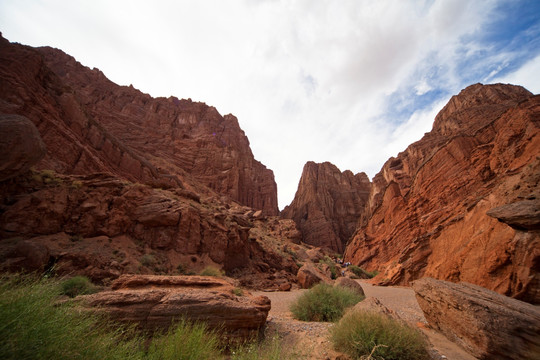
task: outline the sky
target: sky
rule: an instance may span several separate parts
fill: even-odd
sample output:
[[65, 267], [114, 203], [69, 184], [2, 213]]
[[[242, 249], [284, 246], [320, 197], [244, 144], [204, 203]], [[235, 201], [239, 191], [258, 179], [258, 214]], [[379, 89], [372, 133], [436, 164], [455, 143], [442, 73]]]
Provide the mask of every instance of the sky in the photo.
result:
[[248, 138], [255, 158], [274, 171], [280, 209], [292, 202], [305, 163], [330, 161], [342, 171], [366, 172], [371, 179], [387, 160], [430, 131], [435, 116], [452, 96], [470, 84], [503, 82], [521, 85], [536, 94], [540, 93], [540, 0], [388, 0], [179, 0], [175, 1], [103, 0], [0, 0], [0, 31], [7, 40], [33, 46], [51, 46], [61, 49], [86, 66], [99, 68], [110, 79], [120, 85], [130, 85], [153, 96], [188, 98], [215, 106], [221, 114], [234, 113]]

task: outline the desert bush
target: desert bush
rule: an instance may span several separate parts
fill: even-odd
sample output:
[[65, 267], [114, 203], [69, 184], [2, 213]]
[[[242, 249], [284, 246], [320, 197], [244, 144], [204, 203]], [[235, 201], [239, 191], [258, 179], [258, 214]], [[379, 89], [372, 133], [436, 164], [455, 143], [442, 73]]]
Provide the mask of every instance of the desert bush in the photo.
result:
[[218, 277], [223, 276], [223, 274], [222, 270], [212, 266], [207, 266], [201, 271], [200, 275], [203, 276], [211, 276]]
[[3, 322], [0, 326], [0, 359], [128, 359], [141, 359], [143, 354], [139, 345], [141, 343], [135, 336], [126, 337], [128, 331], [119, 327], [114, 327], [103, 318], [88, 312], [76, 311], [68, 302], [62, 303], [55, 303], [61, 292], [61, 285], [57, 280], [45, 279], [39, 279], [27, 276], [4, 275], [0, 277], [0, 318]]
[[244, 294], [243, 290], [240, 288], [237, 287], [232, 290], [232, 293], [237, 296], [243, 296]]
[[157, 261], [154, 255], [150, 254], [145, 254], [140, 258], [140, 262], [143, 266], [147, 267], [151, 267], [155, 265], [156, 265]]
[[97, 292], [97, 287], [93, 284], [91, 282], [87, 277], [83, 276], [75, 276], [71, 278], [66, 280], [61, 283], [61, 289], [62, 289], [61, 293], [70, 297], [74, 297], [80, 295], [91, 294]]
[[348, 288], [342, 287], [335, 287], [325, 284], [319, 284], [305, 292], [293, 303], [290, 309], [296, 319], [304, 321], [338, 321], [343, 315], [345, 309], [363, 300], [363, 296], [359, 295], [354, 291]]
[[336, 279], [338, 276], [339, 270], [335, 263], [330, 257], [326, 255], [323, 259], [319, 260], [319, 263], [322, 263], [328, 265], [331, 273], [331, 277], [332, 279]]
[[160, 336], [155, 336], [148, 349], [146, 358], [149, 360], [160, 360], [167, 359], [184, 360], [199, 359], [203, 360], [221, 358], [218, 337], [215, 333], [209, 331], [205, 325], [201, 323], [190, 323], [184, 320], [182, 320], [170, 327], [168, 332]]
[[376, 276], [379, 272], [377, 270], [371, 271], [373, 272], [367, 271], [355, 265], [351, 265], [348, 267], [353, 274], [360, 278], [372, 278]]
[[344, 352], [353, 358], [358, 359], [365, 358], [391, 360], [398, 359], [402, 360], [417, 359], [428, 359], [427, 345], [421, 333], [405, 324], [378, 313], [361, 311], [352, 311], [348, 313], [330, 330], [331, 338], [334, 348]]

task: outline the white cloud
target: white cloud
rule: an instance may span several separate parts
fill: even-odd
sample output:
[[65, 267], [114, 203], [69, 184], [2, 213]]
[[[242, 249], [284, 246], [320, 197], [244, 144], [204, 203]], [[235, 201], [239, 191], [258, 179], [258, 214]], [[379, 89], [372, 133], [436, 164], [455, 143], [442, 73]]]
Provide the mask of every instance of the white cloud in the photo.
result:
[[[252, 0], [156, 1], [57, 1], [4, 0], [0, 5], [0, 21], [6, 39], [33, 45], [51, 45], [62, 49], [87, 66], [100, 68], [110, 79], [123, 85], [130, 84], [154, 96], [176, 96], [205, 102], [216, 107], [222, 114], [234, 113], [248, 137], [255, 157], [274, 171], [278, 185], [280, 207], [287, 205], [293, 198], [304, 163], [309, 160], [334, 162], [341, 170], [365, 171], [372, 177], [388, 157], [397, 154], [427, 130], [442, 99], [464, 87], [462, 62], [481, 53], [486, 48], [473, 37], [492, 16], [496, 1], [471, 2], [466, 0], [386, 1], [349, 0], [335, 1], [256, 1]], [[516, 72], [512, 80], [526, 80], [525, 70]], [[481, 69], [485, 63], [470, 64], [471, 71]], [[506, 54], [500, 54], [498, 59], [485, 59], [497, 65]], [[423, 96], [430, 101], [420, 104], [416, 99]], [[390, 108], [389, 96], [394, 100], [395, 109]], [[443, 88], [444, 95], [430, 95]], [[535, 72], [538, 65], [530, 65]]]
[[505, 83], [518, 84], [524, 86], [528, 90], [535, 94], [540, 94], [540, 54], [526, 63], [521, 67], [515, 71], [511, 73], [498, 78], [492, 80], [492, 82], [497, 83]]

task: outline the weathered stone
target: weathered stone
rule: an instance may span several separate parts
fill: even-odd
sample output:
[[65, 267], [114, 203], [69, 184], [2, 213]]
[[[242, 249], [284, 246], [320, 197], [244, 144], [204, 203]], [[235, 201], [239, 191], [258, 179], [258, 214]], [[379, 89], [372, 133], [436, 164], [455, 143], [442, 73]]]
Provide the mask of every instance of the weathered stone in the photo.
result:
[[84, 67], [72, 57], [57, 49], [46, 47], [35, 48], [11, 43], [0, 37], [0, 76], [3, 80], [0, 90], [0, 112], [24, 115], [36, 125], [48, 149], [47, 155], [36, 167], [43, 169], [55, 169], [58, 173], [79, 175], [100, 172], [110, 173], [128, 180], [165, 188], [187, 187], [188, 193], [204, 193], [209, 196], [214, 191], [242, 204], [262, 210], [263, 215], [278, 215], [277, 188], [272, 171], [254, 159], [247, 138], [233, 115], [222, 116], [214, 107], [189, 100], [154, 98], [131, 87], [119, 86], [107, 79], [101, 71]]
[[297, 277], [299, 286], [304, 289], [308, 289], [319, 283], [330, 283], [331, 281], [329, 277], [324, 274], [319, 270], [312, 264], [306, 263], [298, 270]]
[[246, 291], [240, 296], [235, 295], [233, 291], [235, 287], [229, 282], [223, 279], [194, 276], [158, 276], [124, 275], [112, 284], [113, 290], [101, 292], [93, 295], [84, 296], [83, 304], [98, 311], [102, 311], [110, 315], [114, 320], [136, 324], [142, 329], [151, 331], [168, 329], [174, 320], [183, 318], [192, 321], [200, 321], [206, 323], [213, 330], [224, 331], [228, 338], [239, 342], [249, 340], [256, 336], [266, 323], [266, 319], [271, 306], [270, 301], [267, 297], [261, 296], [255, 297]]
[[354, 291], [358, 294], [362, 296], [366, 296], [361, 285], [356, 281], [347, 277], [338, 277], [335, 282], [334, 285], [335, 286], [345, 287], [350, 289]]
[[346, 243], [354, 232], [360, 217], [363, 213], [370, 189], [370, 181], [365, 173], [353, 175], [351, 171], [342, 172], [335, 166], [328, 162], [320, 164], [308, 161], [304, 167], [297, 191], [293, 202], [282, 211], [281, 217], [293, 219], [302, 233], [303, 241], [308, 244], [326, 248], [339, 253], [343, 252]]
[[23, 116], [15, 115], [8, 115], [0, 114], [0, 181], [14, 177], [27, 171], [46, 155], [46, 148], [37, 129], [29, 119]]
[[537, 359], [540, 355], [540, 310], [535, 306], [499, 294], [476, 285], [465, 283], [456, 284], [429, 278], [424, 278], [413, 282], [413, 287], [419, 304], [429, 324], [441, 332], [450, 340], [456, 343], [479, 359]]
[[540, 199], [534, 199], [532, 200], [524, 200], [505, 205], [500, 206], [492, 209], [487, 212], [487, 215], [491, 216], [508, 225], [519, 230], [540, 230]]
[[[347, 247], [344, 258], [355, 265], [380, 271], [376, 281], [388, 285], [406, 285], [412, 280], [427, 276], [455, 282], [466, 281], [533, 303], [540, 303], [540, 275], [537, 265], [540, 260], [540, 231], [532, 229], [538, 209], [523, 206], [540, 198], [540, 159], [538, 151], [540, 147], [540, 96], [536, 96], [519, 86], [498, 84], [490, 85], [477, 84], [468, 87], [452, 98], [436, 117], [432, 131], [394, 158], [389, 159], [373, 180], [366, 212], [357, 231]], [[511, 227], [486, 214], [490, 210], [506, 204], [514, 204], [527, 214], [518, 215], [522, 220], [511, 220], [508, 213], [500, 218], [512, 223], [522, 223]], [[503, 207], [500, 211], [517, 210]]]

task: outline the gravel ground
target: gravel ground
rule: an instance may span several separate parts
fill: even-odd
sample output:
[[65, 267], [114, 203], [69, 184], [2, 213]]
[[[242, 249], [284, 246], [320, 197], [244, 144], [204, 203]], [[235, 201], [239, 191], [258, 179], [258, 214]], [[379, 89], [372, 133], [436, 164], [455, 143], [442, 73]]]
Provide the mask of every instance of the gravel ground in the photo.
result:
[[[283, 346], [289, 348], [294, 358], [301, 359], [328, 360], [349, 359], [346, 356], [332, 349], [332, 345], [328, 338], [328, 329], [333, 325], [330, 323], [304, 322], [293, 319], [288, 307], [294, 302], [294, 300], [306, 290], [295, 290], [287, 292], [267, 292], [257, 291], [252, 294], [266, 296], [271, 300], [272, 306], [269, 314], [267, 326], [267, 334], [279, 334], [282, 339]], [[387, 287], [374, 286], [367, 281], [359, 280], [367, 297], [375, 297], [384, 305], [395, 312], [402, 318], [414, 326], [418, 326], [421, 331], [425, 334], [442, 359], [457, 360], [474, 360], [475, 358], [470, 355], [439, 333], [426, 327], [427, 323], [415, 297], [414, 292], [411, 288], [391, 286]]]

